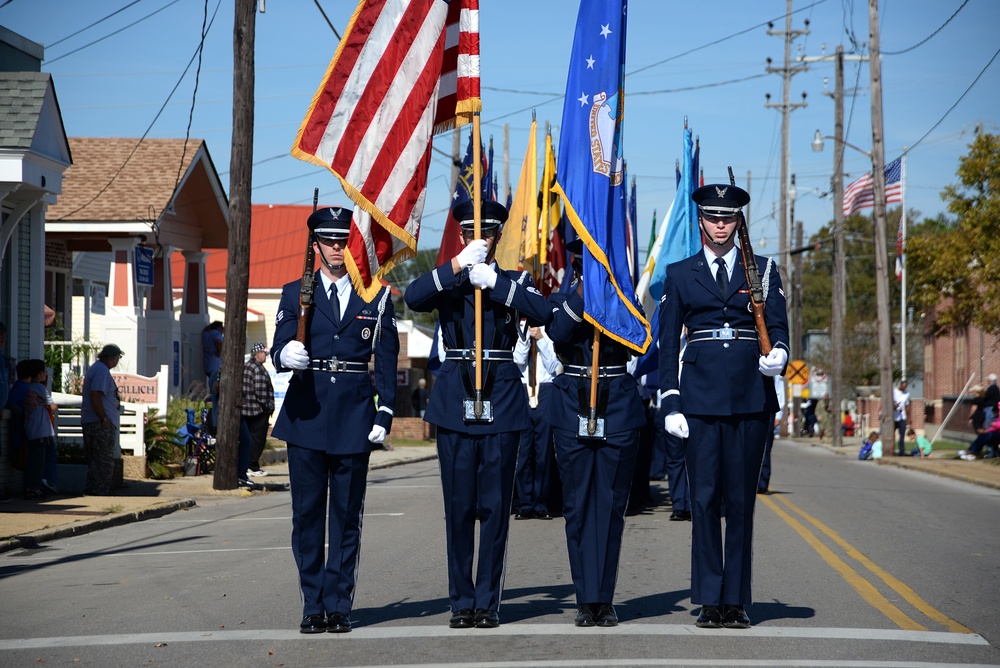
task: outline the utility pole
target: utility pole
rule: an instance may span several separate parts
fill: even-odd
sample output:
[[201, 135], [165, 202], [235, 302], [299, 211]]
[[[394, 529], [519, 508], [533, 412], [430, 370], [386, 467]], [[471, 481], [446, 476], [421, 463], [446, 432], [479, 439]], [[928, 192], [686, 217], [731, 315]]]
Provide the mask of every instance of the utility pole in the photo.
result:
[[246, 471], [236, 471], [239, 441], [243, 359], [246, 346], [246, 303], [248, 292], [253, 148], [255, 15], [258, 0], [235, 0], [234, 10], [232, 139], [230, 169], [228, 248], [230, 258], [227, 264], [225, 321], [227, 330], [221, 353], [221, 364], [216, 465], [213, 482], [213, 489], [235, 489], [238, 485], [238, 479], [246, 476]]
[[872, 174], [873, 182], [876, 289], [881, 408], [880, 433], [883, 443], [894, 441], [891, 325], [889, 294], [889, 274], [887, 268], [886, 217], [882, 99], [878, 0], [869, 0], [869, 38], [872, 132]]
[[503, 126], [503, 189], [501, 193], [498, 193], [498, 197], [501, 198], [501, 202], [506, 206], [506, 200], [507, 194], [510, 190], [509, 157], [509, 125], [505, 123]]
[[[870, 157], [870, 153], [847, 143], [844, 138], [844, 78], [843, 65], [845, 60], [860, 61], [869, 60], [865, 55], [844, 56], [842, 45], [838, 45], [834, 56], [802, 57], [803, 63], [833, 61], [835, 65], [835, 92], [824, 90], [824, 94], [831, 97], [835, 104], [834, 163], [832, 183], [834, 215], [833, 226], [831, 324], [830, 322], [831, 354], [830, 385], [831, 405], [836, 411], [841, 411], [843, 395], [843, 350], [844, 346], [843, 325], [846, 309], [846, 264], [845, 260], [843, 202], [844, 196], [843, 175], [844, 147], [850, 146]], [[818, 129], [813, 142], [813, 151], [823, 151], [823, 135]], [[839, 428], [833, 430], [832, 445], [839, 448], [843, 443], [843, 435]]]
[[[802, 308], [803, 288], [802, 275], [803, 225], [801, 221], [795, 223], [794, 214], [794, 200], [792, 206], [792, 220], [795, 230], [795, 253], [793, 261], [793, 274], [791, 291], [793, 306], [793, 315], [792, 319], [794, 332], [799, 333], [792, 342], [792, 358], [799, 360], [803, 359], [803, 319]], [[801, 433], [800, 417], [801, 407], [801, 392], [797, 396], [793, 396], [792, 401], [796, 435]], [[795, 177], [793, 173], [792, 178], [793, 185]]]
[[[798, 108], [806, 106], [806, 93], [802, 92], [802, 103], [789, 103], [791, 76], [807, 69], [807, 65], [791, 65], [791, 45], [793, 40], [800, 36], [809, 34], [807, 18], [804, 30], [792, 30], [792, 0], [786, 0], [785, 31], [776, 31], [769, 22], [768, 36], [781, 36], [784, 40], [784, 57], [783, 66], [779, 68], [770, 66], [772, 61], [768, 58], [766, 72], [781, 74], [783, 79], [782, 103], [778, 104], [770, 104], [770, 93], [767, 93], [765, 107], [781, 109], [782, 115], [782, 148], [781, 171], [779, 188], [780, 204], [779, 246], [780, 255], [779, 274], [783, 286], [788, 286], [790, 257], [788, 233], [789, 229], [788, 208], [789, 132], [790, 112]], [[790, 339], [800, 336], [800, 332], [790, 331]]]

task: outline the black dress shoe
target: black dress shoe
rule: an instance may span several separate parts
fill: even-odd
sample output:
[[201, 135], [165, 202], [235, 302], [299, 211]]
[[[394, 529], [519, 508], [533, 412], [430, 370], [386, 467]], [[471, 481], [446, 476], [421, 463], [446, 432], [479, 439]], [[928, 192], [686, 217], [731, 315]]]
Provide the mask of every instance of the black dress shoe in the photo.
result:
[[696, 626], [702, 628], [721, 628], [723, 624], [722, 610], [720, 606], [710, 605], [704, 605], [696, 621]]
[[743, 606], [738, 606], [724, 605], [723, 626], [727, 628], [745, 629], [752, 626]]
[[324, 614], [317, 614], [315, 615], [308, 615], [304, 616], [300, 624], [300, 633], [306, 634], [321, 633], [325, 632], [327, 628], [326, 620]]
[[690, 511], [680, 510], [674, 509], [669, 517], [670, 521], [691, 521], [692, 516]]
[[575, 619], [575, 625], [579, 627], [591, 627], [596, 626], [596, 623], [591, 605], [581, 605], [578, 610], [578, 614]]
[[553, 515], [547, 511], [536, 513], [535, 518], [541, 520], [553, 520]]
[[331, 633], [344, 633], [352, 631], [352, 624], [349, 618], [341, 613], [332, 613], [327, 620], [327, 631]]
[[532, 519], [534, 516], [533, 512], [529, 510], [519, 510], [515, 513], [514, 520], [525, 520]]
[[478, 628], [497, 628], [500, 624], [499, 616], [497, 611], [478, 609], [475, 612], [475, 626]]
[[611, 604], [600, 604], [593, 606], [594, 612], [594, 617], [596, 625], [600, 627], [612, 627], [618, 625], [618, 618], [616, 612]]
[[770, 493], [768, 488], [766, 487], [762, 487], [758, 488], [756, 493], [759, 495], [767, 495]]
[[475, 625], [473, 609], [464, 609], [453, 613], [449, 623], [450, 628], [462, 629], [473, 628]]

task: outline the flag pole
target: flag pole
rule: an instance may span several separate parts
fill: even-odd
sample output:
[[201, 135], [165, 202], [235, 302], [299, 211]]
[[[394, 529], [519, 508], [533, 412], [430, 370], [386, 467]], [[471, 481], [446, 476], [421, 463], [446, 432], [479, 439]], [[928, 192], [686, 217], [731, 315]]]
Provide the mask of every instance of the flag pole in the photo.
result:
[[592, 438], [596, 433], [598, 424], [596, 415], [598, 383], [599, 379], [599, 366], [600, 350], [601, 328], [594, 322], [592, 353], [591, 376], [589, 410], [589, 415], [587, 429], [588, 433]]
[[[473, 197], [474, 219], [474, 239], [481, 239], [481, 215], [482, 193], [481, 185], [482, 171], [480, 137], [481, 139], [480, 112], [473, 112]], [[476, 287], [475, 292], [475, 345], [474, 349], [475, 389], [474, 413], [477, 420], [483, 416], [482, 386], [482, 348], [481, 344], [483, 332], [482, 311], [482, 288]]]
[[906, 259], [905, 249], [907, 225], [906, 214], [906, 147], [904, 147], [901, 159], [901, 219], [900, 224], [901, 232], [900, 247], [901, 315], [900, 327], [901, 333], [901, 378], [905, 379], [907, 375], [906, 320], [907, 312]]

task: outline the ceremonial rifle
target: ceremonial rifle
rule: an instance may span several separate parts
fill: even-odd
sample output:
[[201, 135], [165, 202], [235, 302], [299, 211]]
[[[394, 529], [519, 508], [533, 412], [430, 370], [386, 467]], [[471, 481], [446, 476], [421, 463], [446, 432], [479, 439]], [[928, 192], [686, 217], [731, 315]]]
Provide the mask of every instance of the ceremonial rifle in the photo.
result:
[[[315, 286], [315, 252], [313, 246], [313, 234], [311, 229], [308, 234], [304, 266], [300, 289], [299, 308], [297, 326], [296, 340], [305, 345], [308, 322], [308, 315], [314, 304], [313, 298]], [[314, 188], [313, 213], [317, 210], [319, 188]]]
[[[755, 256], [751, 244], [748, 224], [741, 210], [740, 215], [741, 220], [738, 224], [738, 231], [740, 243], [740, 249], [745, 269], [747, 283], [750, 291], [750, 300], [762, 355], [767, 355], [772, 348], [767, 330], [765, 319], [765, 302], [763, 289]], [[736, 185], [732, 167], [728, 166], [728, 170], [731, 185]]]

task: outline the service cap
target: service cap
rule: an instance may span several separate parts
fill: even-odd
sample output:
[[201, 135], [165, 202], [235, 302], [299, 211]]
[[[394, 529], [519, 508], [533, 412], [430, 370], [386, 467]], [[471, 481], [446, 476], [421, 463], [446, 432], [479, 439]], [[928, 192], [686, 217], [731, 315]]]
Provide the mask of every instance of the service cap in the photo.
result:
[[345, 239], [349, 237], [351, 220], [353, 215], [353, 210], [345, 207], [326, 207], [318, 209], [309, 216], [307, 223], [310, 230], [316, 237], [334, 239]]
[[[481, 229], [501, 228], [508, 217], [508, 211], [504, 206], [491, 200], [482, 200], [481, 205]], [[474, 204], [472, 200], [467, 200], [455, 206], [453, 212], [456, 219], [463, 229], [470, 230], [474, 228]]]
[[743, 206], [750, 202], [750, 195], [742, 189], [734, 185], [718, 184], [710, 184], [696, 189], [692, 194], [692, 199], [698, 207], [701, 215], [708, 217], [728, 217], [739, 213]]

